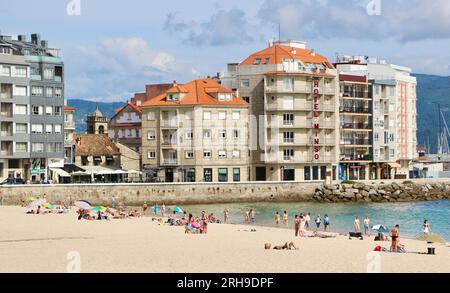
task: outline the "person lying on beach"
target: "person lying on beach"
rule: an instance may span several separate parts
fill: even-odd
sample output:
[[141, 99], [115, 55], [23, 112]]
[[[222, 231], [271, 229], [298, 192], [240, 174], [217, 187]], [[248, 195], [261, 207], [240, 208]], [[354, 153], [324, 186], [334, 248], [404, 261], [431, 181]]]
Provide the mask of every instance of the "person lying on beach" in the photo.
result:
[[[273, 250], [298, 250], [298, 249], [293, 242], [288, 243], [287, 241], [284, 245], [280, 245], [274, 246]], [[272, 249], [271, 248], [271, 244], [270, 243], [266, 243], [265, 245], [265, 249], [268, 250]]]

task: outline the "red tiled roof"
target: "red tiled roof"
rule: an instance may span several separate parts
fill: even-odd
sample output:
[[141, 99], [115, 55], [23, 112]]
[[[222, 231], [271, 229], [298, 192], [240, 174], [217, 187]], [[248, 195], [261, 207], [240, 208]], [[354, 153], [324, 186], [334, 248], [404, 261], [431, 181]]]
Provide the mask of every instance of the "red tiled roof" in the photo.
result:
[[108, 136], [107, 134], [75, 134], [74, 139], [76, 143], [75, 146], [75, 152], [76, 156], [109, 156], [120, 155], [120, 151], [117, 147]]
[[131, 102], [129, 102], [121, 108], [116, 109], [115, 112], [116, 113], [110, 120], [114, 119], [117, 115], [118, 115], [129, 106], [134, 110], [139, 113], [141, 114], [142, 113], [142, 109], [141, 107], [136, 105]]
[[297, 75], [315, 76], [324, 77], [335, 77], [335, 75], [327, 73], [313, 72], [295, 72], [277, 71], [271, 71], [264, 74], [269, 75], [284, 75], [282, 74]]
[[318, 63], [323, 65], [329, 68], [334, 68], [327, 58], [321, 55], [315, 53], [311, 50], [304, 49], [298, 48], [292, 48], [288, 46], [279, 45], [275, 45], [253, 54], [243, 61], [240, 65], [255, 65], [255, 60], [260, 58], [260, 65], [267, 64], [282, 64], [284, 59], [288, 58], [301, 60], [304, 63]]
[[76, 108], [66, 105], [64, 107], [65, 112], [66, 111], [75, 111], [76, 109]]
[[167, 92], [152, 99], [142, 104], [142, 107], [157, 106], [169, 106], [192, 105], [213, 105], [236, 106], [243, 106], [245, 107], [249, 105], [246, 101], [233, 95], [231, 101], [220, 101], [212, 94], [219, 93], [223, 93], [232, 94], [232, 92], [221, 85], [211, 78], [204, 79], [198, 79], [182, 85], [186, 91], [185, 95], [178, 101], [166, 101]]

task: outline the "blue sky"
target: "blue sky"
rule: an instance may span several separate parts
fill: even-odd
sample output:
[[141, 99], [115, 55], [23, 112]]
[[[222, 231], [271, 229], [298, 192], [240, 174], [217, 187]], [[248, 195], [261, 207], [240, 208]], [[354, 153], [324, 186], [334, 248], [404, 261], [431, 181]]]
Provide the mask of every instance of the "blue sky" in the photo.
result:
[[[66, 66], [66, 97], [102, 101], [123, 101], [132, 97], [133, 93], [143, 91], [145, 84], [176, 81], [183, 82], [224, 71], [227, 63], [241, 61], [251, 53], [266, 48], [268, 39], [278, 37], [278, 22], [282, 29], [282, 39], [295, 39], [308, 41], [308, 47], [332, 59], [335, 53], [365, 55], [382, 58], [394, 63], [410, 67], [416, 72], [450, 76], [450, 1], [443, 0], [239, 0], [216, 1], [212, 0], [171, 0], [159, 1], [129, 0], [125, 1], [109, 0], [80, 0], [81, 14], [77, 16], [67, 15], [67, 4], [73, 0], [42, 0], [36, 1], [16, 0], [12, 1], [0, 0], [0, 28], [3, 34], [10, 35], [40, 33], [42, 38], [49, 40], [51, 47], [61, 48]], [[381, 3], [381, 15], [368, 15], [367, 6], [372, 1]]]

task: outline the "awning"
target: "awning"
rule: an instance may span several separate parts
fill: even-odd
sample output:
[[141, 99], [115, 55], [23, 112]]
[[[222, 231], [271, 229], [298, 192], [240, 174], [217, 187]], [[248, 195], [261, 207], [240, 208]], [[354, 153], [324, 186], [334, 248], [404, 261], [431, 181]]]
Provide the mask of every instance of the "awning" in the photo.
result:
[[97, 175], [120, 175], [127, 174], [127, 172], [119, 169], [105, 168], [107, 167], [97, 166], [83, 166], [87, 173]]
[[71, 175], [65, 171], [61, 169], [55, 168], [50, 168], [50, 172], [51, 171], [57, 174], [58, 176], [63, 177], [71, 177]]
[[397, 163], [389, 163], [388, 165], [392, 168], [401, 168], [401, 165]]

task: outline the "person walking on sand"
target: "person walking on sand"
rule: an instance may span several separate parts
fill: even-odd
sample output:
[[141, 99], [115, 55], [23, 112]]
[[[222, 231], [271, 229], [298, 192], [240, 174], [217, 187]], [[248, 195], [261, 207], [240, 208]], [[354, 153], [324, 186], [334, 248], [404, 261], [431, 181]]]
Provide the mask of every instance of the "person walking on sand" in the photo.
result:
[[423, 232], [424, 234], [428, 234], [432, 231], [430, 231], [430, 227], [428, 221], [429, 220], [424, 220], [423, 227]]
[[277, 210], [276, 215], [276, 225], [279, 226], [281, 222], [281, 218], [279, 213]]
[[164, 203], [163, 203], [161, 207], [161, 213], [162, 217], [164, 217], [166, 209], [166, 207]]
[[358, 216], [357, 215], [354, 221], [354, 225], [355, 231], [356, 233], [360, 233], [360, 221]]
[[284, 211], [283, 216], [283, 224], [286, 226], [288, 226], [288, 216], [287, 211]]
[[364, 221], [365, 236], [370, 236], [370, 220], [368, 216], [366, 214]]
[[229, 212], [230, 212], [228, 208], [225, 208], [224, 211], [224, 223], [229, 224]]
[[321, 225], [322, 220], [320, 216], [320, 214], [318, 214], [315, 221], [316, 225], [316, 230], [319, 230]]
[[325, 214], [324, 221], [324, 231], [329, 231], [330, 225], [330, 220], [327, 214]]

